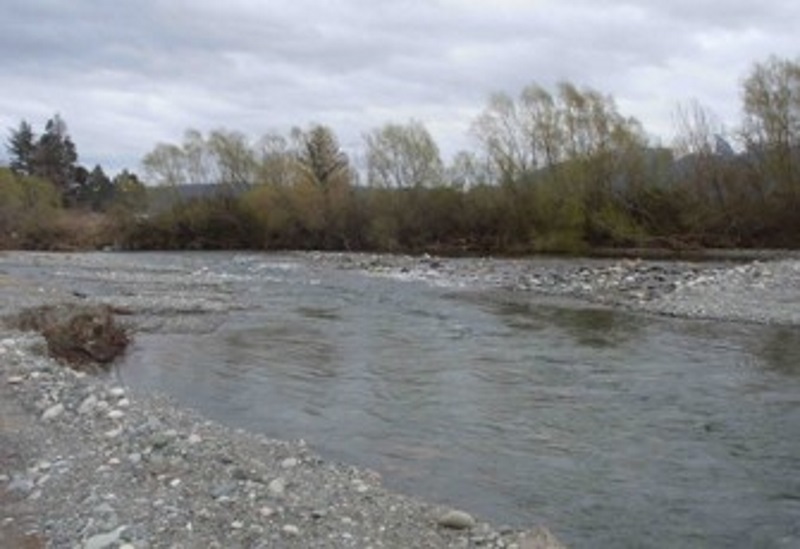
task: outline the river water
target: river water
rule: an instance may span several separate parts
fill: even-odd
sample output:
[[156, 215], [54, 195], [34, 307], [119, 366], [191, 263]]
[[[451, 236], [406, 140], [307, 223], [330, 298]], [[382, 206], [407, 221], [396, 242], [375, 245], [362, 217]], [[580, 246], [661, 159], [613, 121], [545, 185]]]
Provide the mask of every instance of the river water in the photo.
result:
[[538, 300], [530, 294], [432, 286], [322, 267], [290, 256], [249, 256], [192, 265], [227, 281], [233, 295], [249, 304], [211, 332], [202, 334], [142, 334], [118, 371], [124, 382], [140, 390], [159, 390], [225, 424], [285, 439], [304, 438], [326, 458], [370, 467], [382, 473], [388, 487], [461, 508], [497, 522], [523, 528], [542, 523], [573, 547], [788, 547], [800, 543], [800, 334], [797, 329], [665, 319], [563, 302]]

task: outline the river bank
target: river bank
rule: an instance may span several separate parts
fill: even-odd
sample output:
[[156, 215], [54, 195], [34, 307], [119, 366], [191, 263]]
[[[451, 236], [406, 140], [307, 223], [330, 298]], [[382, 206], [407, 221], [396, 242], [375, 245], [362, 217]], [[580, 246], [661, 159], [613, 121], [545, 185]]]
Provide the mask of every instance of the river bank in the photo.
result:
[[[322, 460], [306, 443], [279, 441], [225, 428], [161, 398], [131, 393], [114, 379], [79, 375], [44, 357], [41, 337], [4, 329], [0, 341], [0, 436], [2, 440], [3, 532], [31, 546], [140, 547], [542, 547], [559, 546], [543, 528], [527, 533], [488, 524], [448, 509], [385, 491], [376, 473]], [[756, 263], [668, 263], [615, 260], [469, 260], [336, 254], [291, 254], [291, 260], [448, 287], [499, 289], [523, 301], [540, 296], [589, 302], [601, 306], [696, 318], [797, 325], [798, 264], [791, 261]], [[22, 308], [55, 302], [108, 304], [127, 314], [123, 318], [138, 332], [206, 333], [232, 312], [249, 310], [248, 297], [231, 291], [232, 275], [194, 262], [190, 253], [161, 270], [151, 269], [144, 256], [133, 254], [8, 254], [0, 258], [0, 312], [5, 315]], [[270, 276], [248, 254], [221, 255], [220, 260], [251, 265], [254, 279]], [[290, 262], [276, 261], [277, 268], [291, 269]]]

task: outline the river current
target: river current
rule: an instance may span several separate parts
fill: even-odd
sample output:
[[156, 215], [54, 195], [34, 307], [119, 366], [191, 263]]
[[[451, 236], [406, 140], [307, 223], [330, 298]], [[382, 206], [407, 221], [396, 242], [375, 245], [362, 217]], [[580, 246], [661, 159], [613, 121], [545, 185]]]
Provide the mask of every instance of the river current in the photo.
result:
[[[158, 390], [220, 422], [278, 438], [307, 440], [323, 457], [373, 468], [382, 474], [387, 487], [457, 507], [499, 523], [523, 528], [543, 523], [573, 547], [788, 547], [800, 542], [800, 331], [796, 328], [730, 324], [670, 319], [537, 298], [527, 293], [457, 288], [379, 277], [317, 265], [292, 256], [232, 256], [226, 262], [211, 254], [208, 260], [193, 258], [193, 268], [227, 281], [232, 293], [249, 307], [232, 313], [215, 330], [200, 334], [141, 334], [115, 374], [138, 391]], [[169, 254], [156, 260], [171, 263]]]

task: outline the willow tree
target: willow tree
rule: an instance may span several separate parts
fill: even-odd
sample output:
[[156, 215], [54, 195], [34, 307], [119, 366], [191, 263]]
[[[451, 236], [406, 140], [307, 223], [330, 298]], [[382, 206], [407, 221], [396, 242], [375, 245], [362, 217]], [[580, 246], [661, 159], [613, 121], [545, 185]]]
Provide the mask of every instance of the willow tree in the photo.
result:
[[404, 124], [388, 123], [367, 133], [364, 137], [366, 147], [367, 177], [369, 184], [376, 187], [394, 188], [432, 187], [441, 185], [444, 180], [444, 169], [438, 146], [426, 127], [420, 121], [412, 120]]
[[524, 88], [516, 101], [504, 94], [493, 95], [485, 110], [474, 123], [473, 130], [513, 199], [516, 220], [514, 231], [526, 230], [530, 218], [536, 233], [559, 231], [577, 241], [579, 233], [587, 236], [636, 232], [621, 210], [619, 197], [634, 183], [643, 179], [643, 151], [647, 143], [641, 126], [635, 119], [623, 116], [619, 111], [612, 97], [588, 88], [579, 88], [565, 81], [551, 91], [536, 84]]
[[767, 188], [781, 192], [796, 205], [800, 203], [800, 62], [773, 57], [765, 62], [756, 64], [744, 82], [743, 98], [744, 121], [741, 133], [749, 154], [756, 160], [758, 170]]

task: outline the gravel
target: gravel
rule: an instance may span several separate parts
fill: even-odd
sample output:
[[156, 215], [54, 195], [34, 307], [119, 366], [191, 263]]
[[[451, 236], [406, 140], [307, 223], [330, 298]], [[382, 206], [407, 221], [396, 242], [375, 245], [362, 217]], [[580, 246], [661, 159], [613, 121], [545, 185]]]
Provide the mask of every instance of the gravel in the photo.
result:
[[[71, 370], [48, 358], [42, 336], [0, 327], [0, 545], [12, 547], [156, 548], [161, 547], [487, 547], [548, 548], [562, 546], [543, 526], [524, 533], [494, 526], [462, 511], [428, 503], [385, 490], [377, 473], [323, 460], [303, 441], [280, 441], [220, 426], [157, 395], [133, 394], [110, 376], [91, 376]], [[368, 274], [462, 289], [498, 289], [515, 293], [522, 299], [549, 296], [656, 314], [729, 321], [797, 325], [800, 321], [800, 261], [789, 259], [743, 263], [704, 263], [622, 260], [518, 260], [452, 259], [354, 254], [296, 254], [292, 258], [324, 268], [352, 269]], [[229, 277], [196, 269], [191, 262], [157, 270], [134, 254], [8, 254], [0, 255], [0, 314], [6, 316], [25, 308], [46, 304], [94, 301], [128, 311], [127, 323], [141, 331], [204, 331], [214, 329], [229, 312], [248, 308], [231, 290]], [[88, 281], [101, 290], [89, 297], [77, 289]]]

